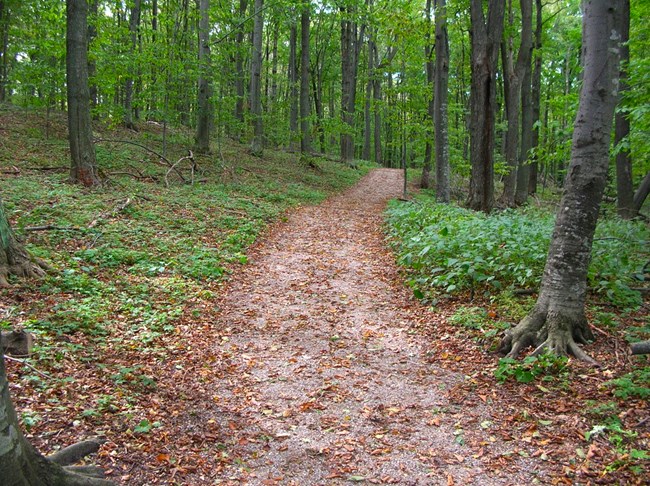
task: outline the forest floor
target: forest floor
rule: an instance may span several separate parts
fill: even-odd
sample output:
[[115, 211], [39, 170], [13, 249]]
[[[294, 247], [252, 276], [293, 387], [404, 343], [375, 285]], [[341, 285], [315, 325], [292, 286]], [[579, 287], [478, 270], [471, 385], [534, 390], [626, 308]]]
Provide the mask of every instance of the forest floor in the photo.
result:
[[[241, 145], [224, 141], [218, 161], [198, 157], [202, 178], [193, 185], [167, 180], [158, 160], [118, 144], [97, 145], [99, 162], [113, 182], [100, 190], [85, 191], [66, 183], [68, 151], [63, 113], [45, 121], [42, 115], [2, 104], [0, 114], [0, 191], [15, 230], [28, 241], [30, 250], [56, 268], [43, 281], [15, 280], [12, 287], [0, 290], [0, 328], [24, 328], [36, 334], [35, 350], [27, 362], [6, 361], [12, 396], [28, 439], [44, 454], [96, 434], [107, 439], [95, 460], [117, 484], [133, 486], [236, 484], [264, 485], [397, 484], [405, 485], [646, 484], [650, 413], [642, 397], [615, 398], [609, 382], [634, 370], [642, 358], [628, 356], [624, 329], [647, 328], [647, 308], [626, 312], [595, 301], [612, 318], [611, 326], [594, 329], [598, 340], [586, 350], [603, 365], [598, 369], [575, 363], [528, 383], [497, 379], [498, 357], [488, 351], [492, 342], [471, 321], [472, 308], [488, 312], [488, 318], [511, 323], [511, 315], [482, 296], [461, 293], [431, 305], [416, 299], [387, 242], [384, 212], [387, 200], [401, 196], [403, 180], [399, 170], [376, 169], [343, 193], [363, 173], [323, 159], [311, 164], [283, 151], [268, 151], [262, 164]], [[100, 127], [106, 137], [158, 146], [161, 137], [155, 126], [143, 125], [139, 134]], [[184, 156], [192, 136], [171, 131], [173, 159]], [[519, 307], [531, 305], [530, 297], [514, 297]], [[466, 324], [453, 323], [461, 309]], [[26, 231], [29, 226], [53, 228], [45, 231]], [[519, 363], [505, 370], [524, 369]]]
[[[584, 444], [584, 420], [573, 406], [571, 393], [551, 393], [544, 386], [496, 385], [492, 371], [496, 357], [482, 353], [469, 339], [461, 339], [446, 322], [444, 309], [433, 310], [417, 301], [406, 287], [384, 238], [382, 212], [388, 199], [400, 196], [403, 178], [398, 170], [376, 169], [357, 185], [320, 205], [302, 208], [274, 227], [249, 253], [249, 263], [229, 280], [214, 308], [203, 309], [199, 320], [188, 309], [179, 342], [170, 343], [169, 355], [159, 364], [157, 391], [151, 398], [152, 419], [164, 422], [160, 433], [140, 437], [137, 447], [116, 447], [102, 459], [116, 462], [112, 474], [126, 484], [290, 484], [301, 485], [366, 483], [371, 484], [559, 484], [611, 482], [612, 476], [603, 476], [598, 443]], [[623, 473], [615, 482], [638, 482]], [[596, 371], [585, 368], [582, 375], [587, 382]]]

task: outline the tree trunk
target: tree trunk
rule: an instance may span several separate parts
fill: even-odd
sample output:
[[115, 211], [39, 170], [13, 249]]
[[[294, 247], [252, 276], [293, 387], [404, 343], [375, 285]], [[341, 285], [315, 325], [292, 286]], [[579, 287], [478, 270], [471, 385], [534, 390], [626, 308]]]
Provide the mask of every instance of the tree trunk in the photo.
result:
[[470, 0], [471, 21], [472, 67], [470, 105], [470, 153], [471, 171], [469, 195], [467, 204], [472, 209], [488, 213], [494, 208], [494, 136], [496, 112], [496, 73], [499, 48], [503, 27], [505, 0], [490, 0], [488, 7], [488, 18], [486, 23], [481, 0]]
[[583, 52], [584, 72], [578, 112], [574, 125], [570, 165], [566, 176], [563, 196], [561, 200], [541, 285], [540, 294], [532, 312], [517, 325], [503, 340], [501, 350], [515, 358], [523, 348], [530, 345], [536, 346], [534, 354], [545, 352], [561, 355], [571, 354], [583, 360], [595, 363], [577, 344], [593, 339], [584, 312], [587, 284], [587, 273], [600, 205], [606, 182], [609, 160], [609, 142], [617, 96], [620, 38], [619, 6], [608, 0], [583, 1]]
[[310, 128], [310, 116], [311, 118], [310, 108], [309, 85], [310, 81], [309, 77], [310, 59], [310, 12], [311, 6], [307, 3], [303, 9], [301, 16], [301, 70], [300, 93], [300, 115], [301, 137], [301, 153], [306, 154], [312, 152]]
[[251, 153], [256, 156], [261, 157], [263, 154], [263, 126], [261, 96], [261, 79], [262, 57], [263, 25], [263, 0], [255, 0], [254, 7], [254, 14], [253, 41], [251, 67], [251, 92], [250, 96], [251, 106], [251, 113], [253, 124], [253, 139], [251, 145]]
[[[238, 24], [235, 39], [235, 78], [234, 82], [236, 99], [235, 101], [234, 118], [238, 123], [236, 139], [241, 140], [244, 123], [245, 80], [243, 53], [244, 31], [242, 26]], [[239, 16], [242, 20], [247, 11], [248, 0], [240, 0], [239, 5]]]
[[340, 7], [341, 13], [341, 65], [342, 69], [341, 116], [343, 125], [341, 133], [341, 159], [346, 162], [354, 159], [354, 122], [358, 61], [361, 43], [364, 35], [365, 25], [359, 29], [355, 19], [356, 11], [354, 7]]
[[372, 108], [372, 95], [374, 72], [374, 67], [373, 44], [372, 38], [374, 34], [371, 29], [366, 45], [367, 47], [367, 77], [364, 104], [364, 140], [362, 154], [362, 159], [367, 160], [371, 160], [372, 134], [372, 116], [371, 112]]
[[130, 44], [129, 50], [131, 59], [130, 65], [128, 68], [129, 75], [125, 82], [124, 115], [124, 126], [130, 129], [135, 129], [133, 118], [133, 94], [134, 74], [135, 56], [137, 44], [137, 35], [140, 23], [141, 4], [141, 0], [135, 0], [130, 12], [129, 22]]
[[[91, 108], [96, 108], [98, 101], [98, 89], [96, 81], [93, 79], [96, 73], [96, 63], [94, 58], [90, 58], [88, 62], [89, 88], [89, 95]], [[90, 18], [88, 24], [88, 44], [89, 46], [97, 36], [97, 28], [96, 24], [98, 19], [98, 0], [93, 0], [89, 2], [89, 10]]]
[[434, 116], [436, 155], [436, 197], [438, 202], [450, 203], [450, 175], [448, 129], [448, 88], [449, 66], [449, 46], [447, 30], [447, 20], [446, 0], [436, 0], [436, 56], [435, 75]]
[[[634, 207], [634, 201], [632, 175], [632, 163], [628, 144], [622, 143], [629, 136], [630, 122], [628, 114], [624, 112], [618, 112], [615, 117], [615, 143], [618, 147], [616, 159], [617, 209], [619, 216], [625, 219], [631, 219], [638, 214]], [[628, 88], [627, 81], [627, 71], [629, 60], [629, 48], [628, 44], [630, 24], [630, 0], [622, 0], [621, 31], [622, 40], [621, 53], [621, 62], [619, 92], [620, 99]]]
[[290, 137], [289, 150], [293, 152], [297, 150], [297, 144], [299, 137], [299, 125], [298, 121], [299, 103], [299, 92], [297, 74], [297, 26], [293, 22], [290, 27], [289, 54], [288, 74], [290, 114], [289, 119]]
[[[541, 90], [542, 44], [542, 0], [535, 0], [536, 6], [535, 50], [534, 63], [531, 86], [531, 95], [532, 121], [533, 127], [531, 137], [531, 149], [534, 150], [539, 146], [539, 130], [538, 123], [540, 119]], [[538, 158], [535, 153], [531, 161], [529, 169], [528, 192], [531, 195], [536, 193], [539, 168], [538, 167]]]
[[638, 214], [642, 207], [646, 199], [650, 193], [650, 170], [646, 175], [634, 194], [633, 201], [634, 208], [635, 214]]
[[12, 275], [20, 277], [36, 277], [44, 275], [44, 271], [47, 266], [39, 260], [32, 259], [22, 245], [19, 243], [10, 227], [1, 198], [0, 200], [0, 287], [6, 287], [9, 285], [7, 280], [8, 276]]
[[[3, 485], [10, 486], [110, 486], [115, 483], [100, 478], [101, 471], [97, 469], [92, 471], [97, 477], [85, 476], [66, 469], [62, 464], [68, 464], [66, 455], [55, 457], [47, 458], [36, 451], [26, 439], [20, 429], [16, 413], [9, 395], [9, 389], [2, 351], [0, 348], [0, 477]], [[82, 456], [97, 450], [99, 443], [95, 443], [97, 447], [84, 444]]]
[[196, 152], [206, 154], [210, 152], [210, 133], [212, 118], [212, 114], [211, 97], [212, 93], [211, 82], [211, 67], [209, 37], [210, 28], [209, 17], [209, 0], [197, 0], [199, 11], [199, 68], [198, 91], [198, 112], [196, 142]]
[[4, 0], [0, 0], [0, 41], [2, 44], [0, 51], [0, 102], [7, 101], [8, 61], [8, 45], [10, 21], [10, 11], [9, 7]]
[[87, 47], [87, 18], [88, 6], [86, 0], [67, 0], [66, 64], [67, 78], [68, 125], [71, 160], [70, 180], [74, 183], [80, 183], [86, 186], [100, 185], [94, 147], [92, 140], [92, 130], [89, 101]]
[[524, 58], [518, 68], [521, 68], [521, 134], [516, 183], [515, 200], [515, 205], [521, 205], [525, 203], [528, 197], [528, 191], [530, 167], [529, 161], [531, 157], [530, 153], [532, 145], [533, 117], [532, 94], [532, 63], [531, 65], [533, 46], [532, 23], [532, 0], [521, 0], [522, 28], [522, 43], [520, 48], [519, 55]]
[[383, 165], [382, 144], [382, 135], [381, 137], [382, 129], [381, 104], [382, 100], [382, 92], [381, 85], [382, 77], [381, 72], [378, 71], [378, 50], [375, 42], [373, 41], [370, 55], [371, 55], [375, 58], [374, 64], [376, 72], [373, 77], [373, 106], [374, 128], [374, 162], [379, 165]]
[[[431, 135], [431, 130], [434, 126], [435, 110], [435, 103], [437, 87], [434, 85], [435, 71], [435, 67], [433, 57], [435, 48], [437, 47], [438, 12], [436, 12], [436, 22], [435, 26], [436, 32], [436, 42], [431, 43], [432, 4], [432, 0], [427, 0], [425, 9], [426, 19], [425, 44], [425, 66], [427, 82], [427, 115], [425, 133], [426, 140], [425, 145], [425, 151], [420, 186], [423, 189], [428, 189], [432, 187], [431, 176], [433, 152], [433, 146], [434, 142]], [[438, 133], [434, 130], [434, 136]], [[436, 51], [436, 62], [438, 53]]]
[[[520, 0], [522, 21], [521, 40], [516, 62], [514, 60], [513, 38], [509, 37], [502, 42], [507, 122], [507, 130], [505, 140], [505, 157], [510, 171], [504, 178], [504, 189], [501, 201], [506, 207], [513, 207], [515, 203], [515, 195], [518, 176], [517, 177], [520, 155], [520, 104], [522, 93], [522, 86], [526, 71], [530, 69], [530, 64], [532, 44], [532, 0]], [[514, 23], [511, 5], [509, 5], [509, 31], [514, 31]]]

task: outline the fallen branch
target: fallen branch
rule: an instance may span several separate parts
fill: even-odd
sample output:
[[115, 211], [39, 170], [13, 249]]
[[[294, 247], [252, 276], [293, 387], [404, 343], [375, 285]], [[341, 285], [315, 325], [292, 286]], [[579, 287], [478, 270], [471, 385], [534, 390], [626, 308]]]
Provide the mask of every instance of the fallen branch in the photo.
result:
[[131, 203], [131, 198], [128, 198], [119, 204], [109, 213], [105, 212], [101, 214], [88, 225], [88, 228], [92, 228], [98, 225], [101, 221], [109, 217], [113, 217], [128, 207]]
[[191, 160], [191, 179], [190, 183], [193, 184], [194, 182], [194, 177], [196, 166], [196, 161], [195, 163], [193, 152], [189, 149], [189, 155], [182, 157], [172, 165], [165, 175], [165, 183], [168, 188], [169, 186], [169, 182], [168, 177], [171, 172], [174, 171], [178, 174], [182, 181], [186, 183], [187, 182], [180, 172], [176, 168], [179, 164], [185, 160]]
[[72, 227], [63, 227], [52, 225], [45, 225], [41, 226], [26, 227], [26, 228], [22, 229], [27, 232], [50, 231], [86, 231], [82, 228]]
[[49, 379], [53, 379], [51, 376], [39, 370], [33, 366], [22, 359], [6, 355], [4, 355], [4, 359], [20, 363], [26, 366], [31, 369], [38, 374], [45, 378]]
[[631, 347], [631, 354], [634, 355], [650, 354], [650, 340], [646, 340], [648, 341], [644, 341], [636, 343], [631, 344], [630, 349]]

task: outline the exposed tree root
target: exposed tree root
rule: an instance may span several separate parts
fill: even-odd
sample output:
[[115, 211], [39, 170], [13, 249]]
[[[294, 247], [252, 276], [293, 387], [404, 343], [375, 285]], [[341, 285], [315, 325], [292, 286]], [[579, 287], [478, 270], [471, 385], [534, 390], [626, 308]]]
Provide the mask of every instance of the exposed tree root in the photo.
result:
[[541, 306], [537, 305], [530, 314], [523, 319], [516, 327], [506, 332], [500, 344], [499, 353], [511, 358], [517, 358], [522, 351], [533, 346], [532, 356], [537, 356], [544, 353], [548, 353], [563, 356], [571, 355], [578, 359], [594, 366], [598, 366], [597, 362], [581, 349], [580, 344], [586, 344], [594, 338], [592, 333], [587, 324], [584, 314], [548, 310]]
[[46, 272], [52, 268], [41, 259], [30, 257], [21, 245], [17, 245], [12, 247], [10, 251], [0, 251], [0, 287], [9, 287], [8, 277], [12, 275], [23, 278], [35, 278], [44, 276]]

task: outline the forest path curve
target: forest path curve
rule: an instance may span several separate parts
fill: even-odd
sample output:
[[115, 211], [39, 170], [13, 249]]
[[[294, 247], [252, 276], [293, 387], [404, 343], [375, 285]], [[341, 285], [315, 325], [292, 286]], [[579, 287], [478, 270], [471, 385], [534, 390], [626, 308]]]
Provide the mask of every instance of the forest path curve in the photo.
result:
[[[475, 454], [463, 442], [464, 431], [454, 420], [470, 413], [477, 416], [474, 433], [488, 437], [479, 424], [487, 411], [450, 403], [447, 391], [464, 380], [464, 376], [440, 368], [427, 361], [426, 341], [413, 330], [416, 317], [425, 310], [403, 285], [382, 231], [382, 213], [388, 200], [401, 194], [403, 179], [399, 170], [377, 169], [365, 176], [357, 185], [317, 206], [300, 208], [279, 224], [251, 251], [249, 263], [228, 282], [213, 324], [212, 346], [196, 352], [194, 369], [185, 367], [183, 377], [195, 377], [187, 396], [200, 392], [204, 397], [186, 405], [192, 409], [178, 419], [178, 436], [201, 437], [204, 460], [212, 464], [210, 477], [196, 473], [193, 484], [211, 484], [215, 481], [236, 484], [293, 484], [300, 485], [347, 484], [364, 481], [368, 484], [519, 484], [532, 481], [531, 469], [522, 463], [519, 476], [505, 478], [481, 461], [481, 453]], [[222, 442], [218, 449], [210, 441]]]

